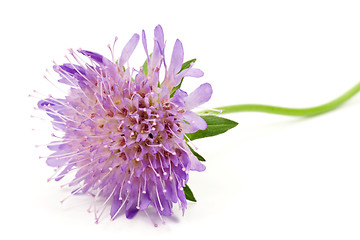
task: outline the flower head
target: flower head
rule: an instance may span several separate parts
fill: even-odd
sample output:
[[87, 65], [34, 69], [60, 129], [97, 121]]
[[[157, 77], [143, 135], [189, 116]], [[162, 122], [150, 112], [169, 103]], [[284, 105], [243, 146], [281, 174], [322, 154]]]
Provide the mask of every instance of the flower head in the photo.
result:
[[[39, 109], [44, 110], [52, 119], [53, 128], [64, 133], [60, 136], [52, 135], [58, 139], [47, 146], [55, 152], [47, 157], [47, 164], [58, 169], [55, 180], [60, 180], [71, 171], [76, 173], [69, 185], [75, 189], [72, 193], [89, 193], [95, 196], [95, 200], [100, 197], [111, 203], [110, 215], [113, 220], [119, 213], [121, 209], [125, 209], [126, 217], [131, 219], [138, 212], [152, 206], [160, 216], [168, 216], [172, 214], [173, 203], [178, 203], [183, 212], [186, 208], [186, 200], [183, 188], [189, 179], [189, 170], [202, 171], [206, 169], [192, 153], [186, 143], [184, 134], [206, 129], [207, 123], [191, 110], [210, 99], [212, 92], [211, 84], [206, 83], [201, 85], [189, 95], [178, 87], [184, 77], [201, 77], [204, 72], [191, 66], [182, 70], [183, 58], [183, 47], [180, 41], [176, 40], [168, 67], [164, 58], [165, 42], [162, 28], [159, 24], [154, 30], [154, 47], [151, 55], [148, 51], [145, 31], [142, 32], [142, 43], [146, 53], [147, 63], [145, 67], [135, 70], [127, 67], [128, 60], [139, 42], [140, 35], [134, 34], [122, 51], [120, 58], [112, 61], [97, 53], [83, 50], [70, 51], [73, 60], [61, 65], [55, 65], [54, 70], [60, 77], [59, 82], [69, 86], [69, 94], [63, 98], [50, 97], [38, 102]], [[165, 75], [163, 81], [159, 80], [160, 67], [165, 67]], [[102, 213], [95, 209], [96, 222]]]

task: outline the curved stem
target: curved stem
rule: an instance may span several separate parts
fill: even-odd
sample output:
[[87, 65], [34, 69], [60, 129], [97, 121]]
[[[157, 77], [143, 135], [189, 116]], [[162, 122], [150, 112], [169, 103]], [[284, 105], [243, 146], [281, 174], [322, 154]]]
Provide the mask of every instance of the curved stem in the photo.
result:
[[[214, 110], [210, 110], [199, 112], [199, 114], [210, 114], [208, 113], [216, 114], [224, 114], [240, 112], [248, 111], [253, 112], [263, 112], [275, 114], [295, 116], [301, 116], [308, 117], [317, 115], [325, 113], [335, 109], [341, 105], [352, 97], [360, 91], [360, 81], [359, 83], [339, 97], [325, 104], [314, 107], [308, 108], [287, 108], [267, 105], [255, 104], [245, 104], [225, 106], [216, 108]], [[215, 110], [221, 110], [220, 113]]]

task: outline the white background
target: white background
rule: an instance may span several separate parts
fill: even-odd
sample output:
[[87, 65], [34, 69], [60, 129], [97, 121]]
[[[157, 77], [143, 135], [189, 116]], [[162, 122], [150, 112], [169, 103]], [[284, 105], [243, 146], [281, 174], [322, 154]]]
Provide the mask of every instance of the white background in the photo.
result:
[[[155, 228], [147, 217], [140, 214], [131, 221], [122, 216], [111, 222], [106, 212], [98, 225], [94, 224], [94, 216], [86, 211], [91, 201], [91, 196], [76, 196], [60, 204], [70, 191], [59, 187], [62, 183], [46, 182], [52, 171], [39, 156], [43, 151], [33, 145], [46, 143], [52, 130], [45, 122], [29, 117], [38, 114], [33, 108], [37, 100], [26, 96], [35, 89], [45, 94], [57, 92], [42, 76], [54, 61], [62, 63], [68, 48], [83, 48], [110, 56], [107, 46], [118, 35], [117, 54], [132, 35], [145, 29], [149, 40], [156, 24], [162, 24], [167, 42], [167, 56], [171, 53], [174, 42], [178, 37], [184, 45], [185, 59], [197, 58], [196, 66], [206, 73], [202, 79], [187, 79], [184, 88], [190, 91], [203, 82], [210, 82], [215, 92], [207, 107], [245, 103], [259, 103], [293, 107], [308, 107], [324, 103], [338, 96], [360, 81], [360, 2], [354, 1], [176, 1], [3, 1], [0, 5], [1, 126], [0, 203], [1, 239], [141, 239], [209, 239], [213, 237], [228, 237], [240, 239], [360, 239], [360, 113], [360, 96], [356, 96], [337, 111], [309, 119], [270, 115], [261, 113], [240, 113], [226, 116], [239, 122], [239, 126], [224, 135], [195, 141], [200, 153], [207, 159], [205, 172], [191, 174], [189, 183], [198, 201], [189, 205], [183, 218], [176, 205], [174, 217], [166, 219], [166, 224]], [[140, 44], [129, 64], [137, 68], [146, 57]]]

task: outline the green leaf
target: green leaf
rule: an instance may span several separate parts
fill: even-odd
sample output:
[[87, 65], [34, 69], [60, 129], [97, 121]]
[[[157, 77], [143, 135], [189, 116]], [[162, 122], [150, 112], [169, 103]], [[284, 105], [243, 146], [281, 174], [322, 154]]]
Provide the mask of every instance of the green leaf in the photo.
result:
[[185, 194], [186, 199], [190, 201], [196, 202], [196, 200], [191, 190], [188, 185], [185, 185], [185, 187], [183, 187], [183, 190]]
[[194, 59], [192, 59], [182, 64], [182, 66], [179, 72], [177, 73], [179, 73], [185, 69], [189, 68], [191, 65], [191, 64], [196, 62], [196, 61], [195, 57]]
[[[146, 59], [142, 67], [143, 72], [147, 77], [148, 73], [148, 64], [147, 59]], [[149, 56], [150, 59], [152, 55], [152, 52]]]
[[198, 153], [188, 144], [187, 144], [192, 153], [197, 157], [199, 161], [207, 161]]
[[142, 67], [143, 72], [147, 77], [148, 73], [148, 63], [146, 59]]
[[[182, 66], [179, 72], [177, 73], [179, 73], [185, 69], [190, 68], [191, 64], [196, 62], [196, 61], [195, 57], [194, 59], [192, 59], [182, 64]], [[178, 90], [181, 86], [184, 78], [182, 78], [180, 83], [172, 89], [170, 93], [170, 97], [174, 97], [173, 96], [177, 89]]]
[[208, 127], [204, 130], [200, 130], [194, 133], [190, 133], [186, 134], [189, 139], [192, 140], [208, 137], [215, 136], [221, 134], [238, 125], [238, 123], [234, 121], [224, 118], [212, 115], [203, 115], [205, 116], [201, 116], [206, 122]]

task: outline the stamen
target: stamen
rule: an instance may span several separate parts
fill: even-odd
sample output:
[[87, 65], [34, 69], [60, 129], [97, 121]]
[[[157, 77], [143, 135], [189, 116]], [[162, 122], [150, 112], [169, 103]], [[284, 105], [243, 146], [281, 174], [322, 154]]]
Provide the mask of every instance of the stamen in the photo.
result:
[[195, 150], [198, 150], [198, 146], [197, 148], [195, 144], [194, 146], [194, 143], [190, 140], [186, 134], [183, 134], [183, 135], [192, 146]]
[[[49, 98], [55, 102], [56, 102], [60, 105], [65, 107], [66, 108], [71, 109], [75, 111], [80, 115], [83, 116], [92, 121], [95, 122], [94, 120], [89, 117], [91, 116], [85, 115], [86, 114], [80, 112], [69, 103], [71, 102], [66, 102], [66, 104], [65, 104], [62, 102], [58, 100], [50, 95], [49, 94]], [[55, 110], [49, 109], [53, 111]]]
[[169, 164], [169, 171], [170, 175], [169, 173], [170, 177], [169, 175], [169, 180], [172, 180], [173, 178], [171, 172], [172, 174], [172, 170], [171, 167], [172, 163], [170, 157], [167, 157], [168, 161], [169, 161], [168, 166]]
[[[67, 171], [65, 173], [48, 178], [48, 182], [52, 180], [57, 178], [66, 176], [69, 173], [75, 170], [80, 170], [87, 167], [88, 166], [92, 164], [92, 162], [89, 163], [83, 166], [76, 168], [67, 169]], [[73, 182], [73, 180], [75, 184], [76, 181], [74, 181], [76, 179], [74, 179], [72, 180], [66, 184], [61, 185], [60, 187], [62, 188], [66, 186], [67, 185], [68, 185]], [[77, 163], [75, 162], [71, 162], [73, 163], [67, 163], [62, 166], [62, 167], [66, 166]], [[88, 159], [84, 159], [80, 161], [78, 162], [81, 162], [86, 160]], [[85, 176], [87, 176], [91, 173], [93, 172], [90, 172], [90, 173]]]
[[97, 199], [103, 190], [106, 186], [105, 186], [101, 188], [96, 194], [94, 198], [93, 205], [94, 203], [94, 211], [95, 223], [97, 224], [99, 219], [97, 217], [97, 213], [98, 211], [96, 209], [96, 203]]
[[186, 148], [185, 150], [178, 142], [176, 143], [179, 148], [186, 152], [187, 152]]
[[171, 130], [169, 131], [177, 138], [181, 140], [183, 139], [181, 138], [170, 128], [167, 130]]
[[67, 92], [57, 86], [51, 81], [48, 79], [46, 75], [42, 76], [52, 85], [57, 89], [62, 92], [62, 93], [67, 94]]
[[35, 93], [41, 96], [42, 97], [38, 97], [30, 94], [27, 96], [32, 97], [43, 100], [43, 98], [46, 98], [47, 96], [48, 95], [38, 92], [40, 91], [34, 90], [33, 89], [33, 93]]
[[55, 177], [57, 173], [58, 175], [58, 173], [62, 168], [61, 167], [57, 167], [54, 172], [54, 174], [50, 176], [47, 180], [47, 182], [50, 182], [53, 178], [54, 180], [54, 175]]
[[[72, 48], [70, 48], [68, 49], [69, 53], [81, 67], [86, 68], [87, 68], [88, 65], [87, 64]], [[91, 69], [90, 67], [89, 69]]]
[[115, 38], [112, 48], [111, 47], [109, 43], [108, 45], [108, 49], [109, 47], [112, 57], [112, 62], [115, 62], [114, 54], [115, 44], [118, 39], [118, 37], [115, 37]]
[[98, 179], [96, 183], [94, 183], [93, 187], [94, 189], [99, 188], [100, 184], [104, 181], [105, 178], [109, 176], [110, 173], [112, 173], [112, 170], [109, 171], [103, 176], [99, 179]]
[[47, 156], [42, 156], [39, 158], [49, 158], [47, 159], [51, 158], [60, 159], [66, 157], [71, 157], [79, 155], [82, 155], [80, 154], [87, 151], [91, 148], [89, 147], [85, 148], [84, 150], [80, 151], [79, 152], [79, 148], [77, 151], [73, 152], [67, 153], [56, 155], [52, 155], [45, 157]]
[[144, 210], [145, 213], [152, 223], [153, 223], [154, 227], [158, 227], [158, 223], [157, 225], [155, 222], [150, 216], [147, 212], [148, 211]]
[[72, 76], [71, 76], [58, 65], [54, 62], [56, 68], [56, 72], [61, 76], [59, 77], [65, 78], [68, 82], [72, 84], [72, 88], [73, 87], [77, 89], [81, 89], [80, 88], [78, 84], [77, 79]]
[[[167, 173], [164, 168], [162, 162], [162, 161], [160, 158], [159, 161], [161, 166], [162, 172], [163, 170], [163, 175], [166, 176], [167, 174]], [[162, 155], [161, 152], [160, 154]], [[163, 157], [164, 157], [164, 156], [163, 155]]]
[[157, 195], [158, 201], [160, 208], [161, 211], [165, 210], [164, 209], [161, 203], [161, 202], [158, 191], [157, 187], [155, 186], [156, 193]]
[[142, 193], [145, 194], [146, 194], [146, 179], [144, 176], [144, 184]]
[[51, 106], [45, 106], [46, 110], [50, 111], [51, 113], [52, 114], [56, 116], [57, 116], [65, 121], [71, 121], [75, 123], [81, 123], [81, 122], [73, 120], [74, 119], [71, 119], [60, 113], [51, 108]]
[[[77, 81], [78, 80], [73, 77], [74, 76], [70, 76], [64, 73], [64, 70], [63, 72], [59, 71], [59, 75], [66, 78], [69, 81], [75, 85], [78, 91], [79, 90], [91, 103], [92, 101], [83, 90], [82, 90]], [[95, 86], [89, 79], [82, 74], [81, 73], [73, 64], [66, 55], [65, 57], [72, 66], [80, 75], [94, 86]], [[69, 79], [66, 75], [74, 79], [75, 81], [75, 82]], [[76, 59], [74, 56], [73, 57]], [[92, 68], [87, 68], [90, 69]]]
[[152, 170], [153, 170], [157, 177], [160, 177], [160, 174], [156, 172], [155, 168], [154, 168], [150, 159], [149, 157], [148, 159]]
[[30, 118], [34, 118], [39, 119], [44, 121], [48, 121], [48, 120], [41, 117], [36, 116], [32, 115], [30, 115]]
[[123, 180], [120, 188], [119, 195], [119, 200], [122, 200], [122, 189], [125, 181], [125, 177], [123, 177]]
[[[73, 53], [74, 54], [70, 53], [79, 65], [89, 70], [93, 73], [99, 76], [101, 74], [95, 69], [97, 68], [97, 64], [94, 62], [92, 58], [88, 56], [83, 56], [90, 60], [91, 65], [89, 64], [84, 60], [75, 52], [72, 49]], [[85, 79], [87, 80], [94, 86], [96, 86], [93, 82], [89, 81], [89, 79]], [[82, 61], [82, 63], [79, 62]], [[80, 48], [79, 50], [81, 50]]]
[[136, 207], [139, 211], [140, 209], [140, 202], [141, 192], [141, 188], [139, 187], [138, 197], [137, 201], [137, 205]]
[[107, 46], [109, 49], [111, 53], [112, 59], [113, 63], [114, 61], [114, 54], [112, 49], [109, 43]]
[[176, 152], [173, 152], [165, 147], [163, 144], [160, 144], [166, 151], [171, 153], [172, 155], [176, 155]]
[[98, 217], [97, 218], [97, 224], [98, 222], [98, 221], [102, 215], [106, 207], [107, 202], [110, 200], [115, 191], [117, 187], [114, 187], [114, 188], [110, 195], [109, 196], [104, 202], [102, 206], [102, 210]]
[[120, 207], [111, 219], [113, 221], [116, 217], [125, 204], [129, 196], [128, 194]]
[[131, 99], [132, 101], [135, 96], [136, 95], [140, 97], [141, 99], [142, 97], [142, 96], [136, 92], [134, 92], [134, 93], [131, 97]]
[[107, 112], [107, 111], [104, 107], [102, 103], [99, 99], [96, 93], [94, 93], [94, 95], [98, 101], [99, 104], [104, 111]]
[[75, 138], [68, 138], [56, 136], [53, 132], [51, 135], [51, 136], [57, 138], [64, 140], [71, 141], [78, 141], [81, 139]]
[[111, 102], [114, 107], [120, 112], [122, 111], [115, 105], [115, 104], [110, 95], [107, 95]]
[[61, 202], [61, 204], [70, 197], [74, 195], [84, 188], [84, 187], [88, 185], [86, 184], [83, 185], [83, 186], [74, 191], [69, 195], [59, 202]]
[[90, 80], [80, 72], [77, 68], [77, 67], [74, 66], [74, 65], [66, 55], [65, 57], [71, 65], [79, 74], [81, 76], [85, 79], [90, 82]]
[[83, 181], [83, 178], [85, 178], [94, 172], [88, 172], [88, 173], [76, 178], [75, 178], [68, 182], [64, 184], [60, 185], [60, 188], [63, 188], [67, 186], [67, 185], [71, 186], [69, 185], [73, 185], [77, 182], [79, 182], [78, 185], [82, 179]]
[[70, 143], [70, 141], [67, 141], [63, 142], [65, 141], [62, 141], [58, 142], [54, 142], [47, 144], [38, 144], [34, 145], [36, 148], [39, 147], [47, 146], [45, 147], [52, 146], [56, 146], [64, 144]]
[[[165, 222], [160, 213], [158, 209], [156, 208], [157, 211], [156, 211], [163, 225], [165, 224]], [[161, 209], [161, 211], [162, 211], [162, 210]]]
[[181, 188], [182, 184], [175, 173], [173, 171], [173, 175], [174, 175], [176, 180], [178, 184], [178, 188], [179, 190], [183, 190], [183, 188], [182, 186]]

